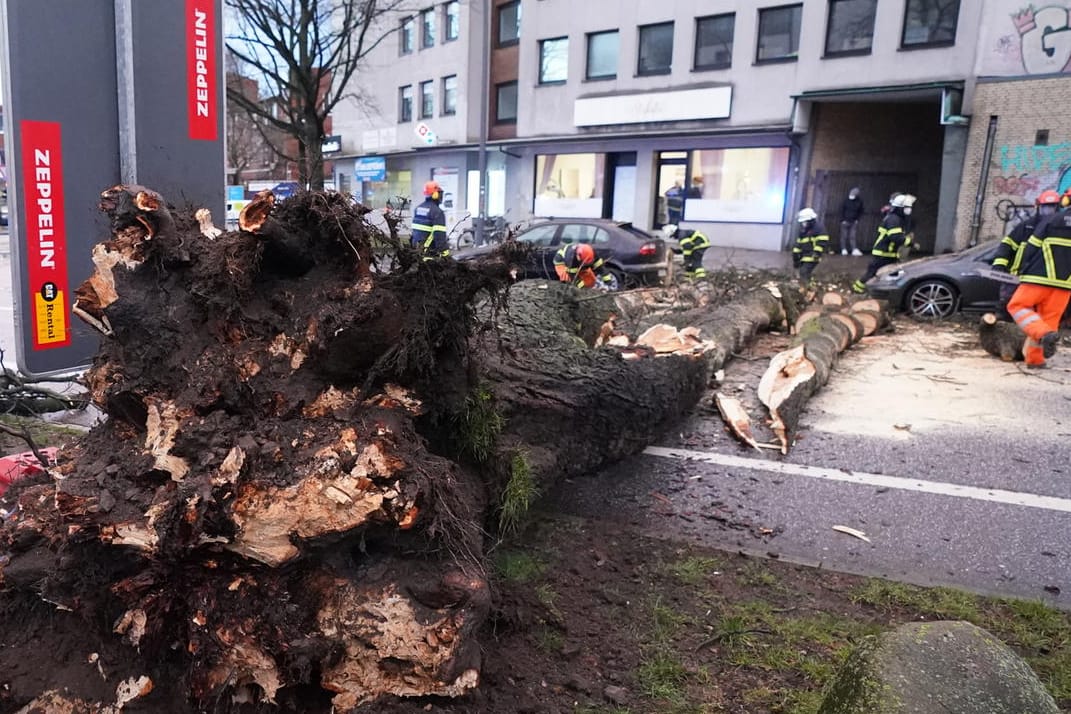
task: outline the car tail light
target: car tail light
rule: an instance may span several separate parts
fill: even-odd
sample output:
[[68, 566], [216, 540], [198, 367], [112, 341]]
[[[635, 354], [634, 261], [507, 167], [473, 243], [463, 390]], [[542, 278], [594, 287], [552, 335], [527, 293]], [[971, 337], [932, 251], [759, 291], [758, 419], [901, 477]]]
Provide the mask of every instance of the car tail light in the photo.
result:
[[653, 242], [647, 242], [640, 247], [639, 252], [640, 255], [646, 256], [657, 255], [657, 244]]

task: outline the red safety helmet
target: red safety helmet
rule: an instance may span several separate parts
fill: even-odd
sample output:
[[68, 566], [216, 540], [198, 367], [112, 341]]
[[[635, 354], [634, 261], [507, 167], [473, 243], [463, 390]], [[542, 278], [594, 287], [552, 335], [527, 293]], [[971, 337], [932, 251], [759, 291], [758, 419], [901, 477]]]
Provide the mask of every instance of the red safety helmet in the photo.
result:
[[1061, 196], [1056, 190], [1047, 190], [1039, 194], [1036, 200], [1036, 205], [1060, 204], [1061, 200]]
[[581, 265], [586, 265], [594, 262], [595, 258], [595, 252], [590, 244], [582, 243], [576, 246], [575, 253], [577, 258]]
[[423, 191], [424, 196], [432, 198], [434, 200], [439, 200], [442, 196], [442, 188], [437, 181], [432, 180], [425, 183]]

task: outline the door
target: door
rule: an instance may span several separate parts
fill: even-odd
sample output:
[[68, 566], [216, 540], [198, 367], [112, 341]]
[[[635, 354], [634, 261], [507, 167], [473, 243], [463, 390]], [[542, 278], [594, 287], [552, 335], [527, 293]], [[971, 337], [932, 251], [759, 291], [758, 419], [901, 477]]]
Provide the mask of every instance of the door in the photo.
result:
[[659, 154], [658, 173], [656, 184], [654, 220], [654, 227], [658, 228], [668, 223], [679, 223], [683, 218], [685, 194], [687, 185], [688, 153], [683, 151], [664, 151]]
[[612, 188], [613, 194], [613, 204], [611, 216], [612, 220], [633, 223], [635, 219], [635, 202], [636, 166], [620, 166], [615, 169]]
[[882, 219], [881, 208], [887, 204], [893, 192], [917, 194], [918, 176], [913, 173], [872, 173], [841, 171], [821, 171], [816, 171], [812, 196], [812, 205], [830, 235], [830, 249], [840, 250], [840, 213], [843, 202], [852, 188], [859, 188], [864, 204], [864, 213], [857, 226], [857, 239], [859, 247], [864, 253], [868, 252], [875, 238]]
[[553, 264], [554, 255], [556, 251], [555, 244], [555, 238], [560, 226], [556, 223], [538, 225], [519, 235], [516, 239], [532, 248], [527, 254], [525, 263], [522, 268], [525, 278], [557, 278]]

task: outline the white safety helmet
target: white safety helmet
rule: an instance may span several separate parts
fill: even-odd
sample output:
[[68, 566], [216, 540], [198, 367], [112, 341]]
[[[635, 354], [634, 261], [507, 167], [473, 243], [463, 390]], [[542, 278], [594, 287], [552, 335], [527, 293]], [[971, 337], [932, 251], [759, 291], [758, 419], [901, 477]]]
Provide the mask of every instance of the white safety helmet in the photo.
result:
[[[890, 205], [894, 208], [902, 208], [908, 205], [907, 200], [909, 196], [905, 194], [896, 194], [891, 198]], [[912, 196], [912, 204], [914, 200]]]
[[808, 207], [799, 211], [797, 218], [798, 223], [817, 220], [818, 215], [812, 208]]
[[917, 200], [916, 196], [909, 194], [905, 194], [901, 197], [903, 202], [903, 207], [908, 208], [912, 207]]
[[664, 224], [661, 229], [664, 235], [671, 238], [676, 236], [678, 229], [678, 225], [669, 223], [671, 224]]

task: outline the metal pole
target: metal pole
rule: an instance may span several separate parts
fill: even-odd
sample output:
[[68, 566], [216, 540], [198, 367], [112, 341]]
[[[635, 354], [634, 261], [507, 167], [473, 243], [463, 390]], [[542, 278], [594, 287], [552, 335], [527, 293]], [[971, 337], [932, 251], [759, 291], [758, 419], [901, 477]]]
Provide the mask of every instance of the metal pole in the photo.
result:
[[478, 161], [479, 185], [478, 215], [475, 227], [475, 245], [484, 244], [485, 223], [487, 212], [487, 144], [491, 59], [490, 55], [491, 7], [492, 0], [480, 0], [479, 7], [483, 11], [481, 38], [481, 58], [482, 64], [481, 81]]
[[138, 183], [136, 152], [136, 129], [132, 0], [115, 0], [116, 69], [117, 75], [120, 164], [120, 174], [122, 183], [130, 185]]
[[997, 129], [998, 117], [994, 115], [990, 117], [987, 133], [981, 173], [975, 199], [968, 247], [972, 247], [978, 244], [978, 238], [982, 223], [982, 215], [989, 174], [990, 164], [993, 152], [993, 146]]

